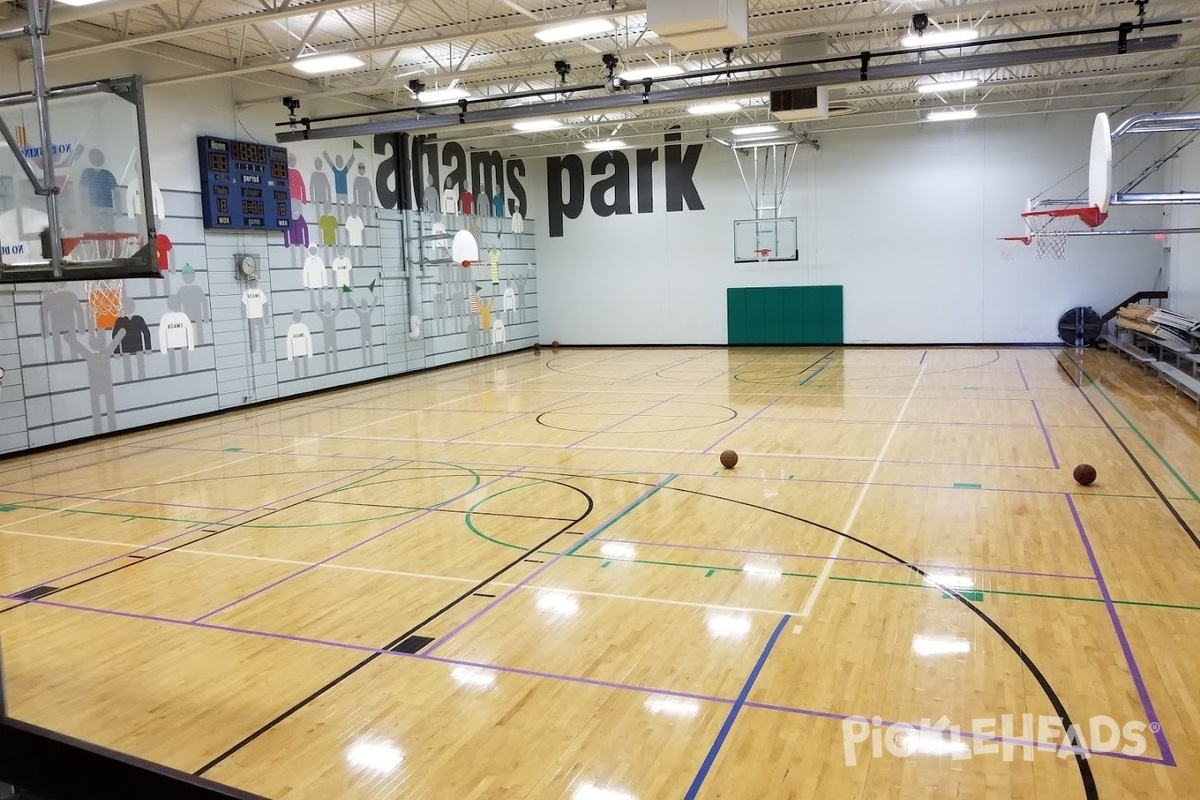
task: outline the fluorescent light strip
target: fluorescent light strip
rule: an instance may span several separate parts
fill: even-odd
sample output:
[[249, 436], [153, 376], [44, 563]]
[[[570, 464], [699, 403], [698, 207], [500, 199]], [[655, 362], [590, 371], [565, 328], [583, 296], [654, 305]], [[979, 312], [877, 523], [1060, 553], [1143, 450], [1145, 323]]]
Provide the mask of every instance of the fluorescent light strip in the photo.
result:
[[533, 35], [542, 42], [551, 43], [565, 41], [608, 32], [614, 30], [615, 26], [610, 20], [603, 18], [593, 18], [580, 20], [539, 30]]
[[538, 119], [524, 121], [514, 122], [513, 125], [514, 130], [525, 132], [532, 132], [552, 130], [562, 127], [562, 123], [554, 119]]
[[978, 86], [979, 81], [975, 79], [967, 79], [963, 80], [920, 84], [916, 87], [918, 92], [922, 94], [928, 94], [948, 92], [968, 90]]
[[973, 119], [978, 116], [976, 109], [949, 109], [951, 110], [933, 111], [929, 112], [926, 116], [927, 120], [932, 121], [949, 121]]
[[585, 149], [592, 151], [605, 151], [621, 149], [627, 146], [623, 140], [615, 139], [608, 139], [604, 140], [589, 141], [584, 143]]
[[721, 114], [730, 113], [735, 113], [744, 109], [739, 103], [727, 101], [693, 105], [687, 108], [688, 113], [698, 116]]
[[626, 71], [620, 74], [619, 77], [626, 82], [638, 82], [648, 78], [652, 79], [669, 77], [683, 74], [685, 71], [681, 66], [675, 65], [655, 65], [648, 67]]
[[348, 54], [335, 54], [306, 56], [293, 61], [292, 66], [297, 70], [311, 74], [321, 74], [346, 71], [362, 67], [364, 62], [356, 57]]
[[423, 104], [447, 102], [466, 98], [470, 96], [470, 92], [464, 89], [458, 88], [444, 88], [440, 89], [425, 90], [418, 95], [417, 100]]
[[976, 28], [945, 28], [947, 29], [927, 30], [921, 35], [911, 33], [902, 39], [901, 44], [908, 48], [925, 48], [969, 42], [979, 38], [980, 34]]
[[765, 124], [761, 125], [756, 125], [732, 128], [730, 133], [735, 136], [750, 136], [774, 133], [778, 131], [778, 127], [770, 124]]

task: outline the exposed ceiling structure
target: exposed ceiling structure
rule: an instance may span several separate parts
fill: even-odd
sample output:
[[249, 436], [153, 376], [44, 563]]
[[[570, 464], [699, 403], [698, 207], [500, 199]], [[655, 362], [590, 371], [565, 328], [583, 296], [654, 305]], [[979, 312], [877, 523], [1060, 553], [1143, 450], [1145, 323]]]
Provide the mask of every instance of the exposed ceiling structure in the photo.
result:
[[[1172, 49], [1045, 61], [903, 78], [869, 77], [829, 87], [830, 118], [796, 125], [805, 131], [924, 122], [933, 109], [973, 110], [987, 116], [1043, 114], [1074, 110], [1168, 110], [1200, 92], [1200, 3], [1195, 0], [859, 0], [749, 0], [749, 42], [727, 54], [720, 49], [681, 52], [649, 29], [644, 0], [159, 0], [100, 0], [86, 6], [55, 5], [54, 30], [71, 36], [51, 39], [47, 57], [53, 63], [79, 58], [102, 64], [106, 54], [123, 51], [165, 54], [183, 66], [179, 75], [146, 82], [173, 85], [238, 77], [254, 81], [242, 105], [275, 104], [284, 120], [283, 96], [299, 99], [301, 118], [319, 97], [350, 113], [415, 107], [409, 81], [419, 80], [428, 92], [450, 88], [469, 92], [473, 109], [505, 107], [512, 93], [550, 92], [529, 100], [543, 102], [608, 94], [607, 89], [571, 91], [574, 87], [603, 84], [609, 73], [602, 60], [607, 53], [619, 57], [615, 73], [665, 65], [680, 65], [687, 74], [726, 67], [763, 67], [731, 78], [717, 74], [664, 82], [670, 89], [776, 76], [782, 48], [799, 37], [820, 37], [824, 53], [853, 58], [818, 70], [843, 70], [856, 64], [859, 53], [898, 51], [916, 12], [929, 15], [929, 30], [974, 28], [984, 40], [1075, 32], [1141, 21], [1183, 20], [1181, 25], [1130, 32], [1130, 40], [1170, 34], [1181, 37]], [[677, 127], [688, 138], [771, 120], [765, 95], [750, 94], [733, 110], [700, 116], [687, 113], [687, 102], [638, 105], [560, 116], [565, 126], [551, 131], [515, 132], [507, 122], [467, 126], [457, 137], [495, 146], [550, 152], [578, 148], [579, 141], [615, 136], [631, 142]], [[972, 42], [940, 54], [954, 56], [1068, 46], [1118, 38], [1113, 32], [1102, 36], [1077, 35], [982, 48]], [[567, 21], [608, 19], [610, 30], [548, 43], [534, 34]], [[295, 64], [318, 54], [349, 56], [338, 72], [307, 77]], [[929, 82], [978, 81], [977, 86], [953, 91], [921, 92]], [[872, 66], [918, 60], [912, 54], [873, 60]], [[0, 4], [0, 15], [20, 19], [19, 3]], [[456, 108], [434, 110], [452, 125], [459, 119]], [[564, 81], [556, 61], [571, 65]], [[386, 118], [415, 118], [410, 111]], [[497, 103], [475, 102], [493, 96]]]

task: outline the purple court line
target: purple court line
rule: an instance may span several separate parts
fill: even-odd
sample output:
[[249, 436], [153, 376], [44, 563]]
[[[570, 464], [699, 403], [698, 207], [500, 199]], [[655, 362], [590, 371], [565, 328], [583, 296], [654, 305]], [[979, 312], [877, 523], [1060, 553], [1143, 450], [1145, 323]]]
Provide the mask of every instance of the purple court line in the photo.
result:
[[[568, 474], [575, 477], [588, 478], [590, 473], [597, 475], [661, 475], [666, 473], [659, 471], [603, 469], [572, 466], [565, 474], [551, 465], [518, 465], [508, 463], [472, 461], [470, 465], [505, 469], [525, 466], [527, 472], [559, 475]], [[920, 484], [876, 481], [870, 482], [847, 480], [799, 477], [787, 479], [792, 482], [835, 485], [944, 490], [962, 491], [948, 485]], [[1018, 494], [1049, 495], [1062, 495], [1060, 490], [1023, 489], [982, 486], [971, 491]], [[316, 458], [361, 460], [361, 456], [334, 454], [313, 454], [307, 457]], [[1097, 495], [1113, 499], [1155, 499], [1154, 495]], [[721, 480], [747, 480], [760, 481], [761, 477], [749, 475], [725, 474]], [[711, 472], [676, 472], [680, 477], [711, 478]], [[165, 447], [156, 449], [204, 452], [215, 452], [204, 448]], [[241, 452], [253, 455], [255, 451], [245, 450]], [[1173, 499], [1186, 499], [1181, 496]], [[690, 456], [694, 453], [682, 453]]]
[[1147, 689], [1118, 615], [1110, 593], [1073, 499], [1070, 494], [1064, 494], [1076, 527], [1098, 583], [1106, 607], [1140, 700], [1146, 720], [1155, 736], [1164, 763], [1170, 766], [1175, 766], [1175, 761], [1161, 724], [1155, 712]]
[[377, 465], [343, 475], [312, 487], [306, 488], [281, 498], [275, 498], [253, 509], [232, 514], [217, 521], [198, 523], [177, 534], [136, 548], [122, 554], [104, 559], [95, 563], [32, 585], [37, 586], [52, 584], [138, 553], [151, 549], [159, 548], [168, 543], [196, 532], [196, 530], [211, 525], [229, 525], [230, 521], [242, 515], [257, 512], [276, 503], [282, 503], [305, 493], [319, 490], [339, 481], [349, 480], [365, 472], [380, 469], [386, 464], [397, 459], [389, 458]]
[[466, 437], [475, 435], [485, 430], [501, 425], [518, 420], [533, 414], [542, 413], [552, 408], [556, 405], [578, 399], [587, 395], [587, 391], [574, 394], [568, 398], [552, 402], [533, 410], [522, 412], [516, 415], [494, 423], [485, 426], [477, 430], [462, 434], [446, 441], [446, 444], [456, 443], [457, 441]]
[[[683, 394], [677, 394], [673, 396], [658, 402], [632, 415], [629, 415], [600, 430], [590, 434], [566, 446], [564, 449], [572, 449], [578, 445], [594, 437], [607, 432], [620, 425], [637, 418], [643, 414], [677, 399]], [[555, 445], [556, 449], [560, 445]]]
[[[889, 565], [895, 567], [907, 567], [894, 561], [796, 553], [728, 548], [709, 546], [598, 537], [595, 541], [620, 543], [645, 546], [708, 551], [750, 555], [756, 555], [857, 563]], [[941, 569], [1016, 575], [1023, 576], [1095, 581], [1094, 576], [1089, 576], [1049, 573], [1006, 569], [917, 563], [912, 565], [924, 569]]]
[[431, 654], [440, 648], [462, 631], [541, 574], [546, 571], [565, 557], [574, 553], [589, 540], [595, 537], [661, 489], [677, 476], [670, 474], [653, 487], [649, 488], [631, 502], [569, 548], [563, 550], [486, 605], [439, 639], [424, 652]]
[[[196, 510], [225, 511], [243, 513], [249, 510], [215, 506], [207, 506], [165, 502], [136, 500], [121, 498], [111, 498], [71, 494], [57, 494], [5, 488], [0, 490], [6, 493], [21, 494], [47, 498], [64, 498], [102, 502], [117, 502], [135, 504], [160, 506]], [[222, 452], [214, 450], [204, 450], [211, 453]]]
[[[189, 621], [152, 615], [91, 607], [39, 598], [25, 603], [29, 605], [50, 607], [120, 618], [179, 626], [331, 648], [403, 659], [478, 669], [493, 672], [533, 677], [650, 695], [670, 696], [732, 706], [734, 699], [668, 689], [656, 688], [530, 669], [429, 655], [425, 653], [410, 654], [350, 643], [202, 622]], [[868, 717], [787, 706], [748, 701], [743, 706], [769, 711], [841, 721]], [[1051, 751], [1059, 749], [1076, 752], [1070, 744], [1060, 747], [1056, 745], [960, 731], [962, 737]], [[1163, 766], [1175, 766], [1161, 760], [1145, 756], [1127, 755], [1119, 751], [1089, 752], [1089, 755], [1136, 761]], [[880, 725], [884, 727], [901, 723], [881, 719]], [[927, 730], [923, 725], [903, 722], [919, 730]], [[15, 600], [20, 598], [0, 594], [0, 599]], [[932, 732], [945, 735], [946, 731], [928, 728]]]
[[1025, 390], [1029, 392], [1030, 388], [1024, 373], [1019, 358], [1015, 360], [1018, 372], [1020, 376]]
[[923, 351], [923, 352], [919, 361], [919, 364], [924, 364], [926, 357], [928, 353], [928, 350]]
[[745, 419], [734, 428], [720, 437], [699, 454], [705, 454], [709, 453], [719, 444], [726, 439], [739, 431], [746, 425], [758, 417], [768, 409], [783, 398], [780, 396], [775, 396], [775, 398], [749, 417]]
[[1035, 400], [1031, 399], [1031, 403], [1040, 428], [1042, 432], [1052, 460], [1053, 468], [1058, 469], [1060, 465], [1053, 447], [1048, 430], [1044, 423]]
[[435, 512], [437, 508], [447, 505], [521, 471], [522, 468], [518, 468], [456, 495], [397, 524], [383, 531], [286, 576], [223, 605], [198, 617], [193, 621], [200, 622], [273, 589], [295, 578], [312, 571], [365, 545], [369, 544]]

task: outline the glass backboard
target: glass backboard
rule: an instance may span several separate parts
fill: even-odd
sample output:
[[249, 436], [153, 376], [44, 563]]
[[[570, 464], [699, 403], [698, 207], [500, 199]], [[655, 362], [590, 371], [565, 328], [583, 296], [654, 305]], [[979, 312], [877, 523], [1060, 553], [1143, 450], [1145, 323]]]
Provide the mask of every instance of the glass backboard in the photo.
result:
[[[152, 237], [155, 230], [153, 192], [149, 179], [140, 79], [124, 78], [52, 90], [49, 106], [50, 142], [43, 141], [36, 102], [25, 94], [0, 98], [0, 118], [7, 129], [0, 143], [0, 280], [5, 282], [154, 276], [158, 273]], [[47, 204], [21, 162], [22, 156], [38, 180], [43, 182], [45, 158], [53, 163], [58, 219], [57, 230], [50, 230]], [[55, 276], [50, 262], [49, 238], [57, 236], [61, 244], [63, 275]]]
[[735, 263], [762, 263], [774, 261], [798, 261], [797, 218], [771, 218], [773, 219], [743, 220], [734, 222]]

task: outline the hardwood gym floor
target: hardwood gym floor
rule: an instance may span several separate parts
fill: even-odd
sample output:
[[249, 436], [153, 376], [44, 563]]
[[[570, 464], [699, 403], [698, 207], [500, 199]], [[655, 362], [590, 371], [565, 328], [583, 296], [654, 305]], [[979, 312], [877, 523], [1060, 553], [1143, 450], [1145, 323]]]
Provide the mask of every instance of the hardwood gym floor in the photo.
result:
[[[1193, 798], [1200, 795], [1200, 542], [1200, 437], [1195, 409], [1112, 355], [1050, 349], [593, 349], [519, 354], [0, 462], [0, 633], [12, 716], [274, 798], [560, 798], [612, 800], [675, 798]], [[1097, 483], [1080, 488], [1070, 474], [1081, 461], [1097, 466]], [[736, 470], [721, 470], [717, 455], [727, 447], [741, 454]]]

